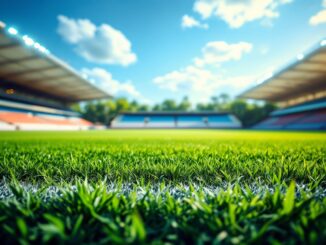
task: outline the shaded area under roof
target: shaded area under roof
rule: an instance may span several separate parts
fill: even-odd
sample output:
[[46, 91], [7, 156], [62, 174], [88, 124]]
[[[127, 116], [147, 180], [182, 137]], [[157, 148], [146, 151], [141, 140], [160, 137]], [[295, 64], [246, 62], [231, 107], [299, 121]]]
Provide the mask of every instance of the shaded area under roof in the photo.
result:
[[326, 97], [326, 41], [324, 40], [311, 51], [306, 54], [298, 55], [297, 61], [284, 68], [258, 85], [242, 93], [238, 97], [242, 98], [262, 100], [273, 102], [284, 102], [306, 97], [310, 100], [311, 99]]
[[56, 98], [66, 102], [76, 102], [80, 101], [107, 98], [111, 96], [107, 93], [91, 83], [62, 61], [52, 55], [38, 43], [34, 43], [33, 40], [27, 40], [27, 36], [20, 37], [18, 34], [8, 33], [11, 31], [5, 28], [4, 24], [0, 21], [0, 81], [24, 87], [27, 89], [39, 92], [50, 97]]

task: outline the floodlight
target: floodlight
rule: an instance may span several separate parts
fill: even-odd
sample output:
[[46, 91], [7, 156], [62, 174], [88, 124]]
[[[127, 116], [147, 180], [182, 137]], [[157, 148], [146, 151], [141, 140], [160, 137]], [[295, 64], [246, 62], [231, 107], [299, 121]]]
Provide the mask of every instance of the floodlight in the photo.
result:
[[39, 50], [44, 53], [49, 53], [49, 52], [45, 47], [41, 46], [40, 45]]
[[35, 44], [34, 42], [34, 46], [36, 49], [40, 49], [41, 45], [40, 44], [36, 42]]
[[304, 55], [302, 54], [298, 54], [297, 57], [298, 60], [302, 60], [304, 57]]
[[23, 38], [24, 41], [27, 46], [31, 46], [35, 44], [34, 43], [33, 39], [32, 39], [26, 35], [24, 35]]
[[326, 40], [322, 40], [320, 43], [321, 46], [326, 46]]
[[15, 28], [11, 27], [9, 29], [8, 27], [8, 32], [13, 35], [17, 35], [18, 33], [18, 32]]

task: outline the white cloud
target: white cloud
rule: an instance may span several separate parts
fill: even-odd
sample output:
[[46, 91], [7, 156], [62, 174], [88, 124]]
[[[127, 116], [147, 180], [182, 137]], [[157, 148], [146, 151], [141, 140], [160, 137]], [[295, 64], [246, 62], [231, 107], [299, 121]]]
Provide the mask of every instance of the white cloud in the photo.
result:
[[198, 66], [210, 65], [214, 65], [234, 60], [239, 60], [242, 58], [243, 54], [251, 52], [252, 48], [252, 44], [245, 42], [241, 42], [233, 44], [229, 44], [225, 42], [221, 41], [217, 41], [213, 42], [208, 42], [202, 50], [202, 57], [200, 58], [195, 58], [194, 62]]
[[137, 58], [136, 54], [131, 51], [131, 43], [122, 32], [107, 24], [104, 24], [97, 26], [87, 19], [72, 19], [62, 15], [58, 16], [59, 25], [57, 30], [64, 40], [67, 42], [75, 45], [77, 53], [84, 58], [89, 61], [102, 64], [117, 64], [126, 66], [136, 62]]
[[310, 18], [309, 23], [314, 26], [324, 23], [326, 23], [326, 9], [321, 11], [320, 11], [315, 15]]
[[292, 0], [196, 0], [194, 7], [194, 11], [198, 13], [205, 19], [215, 16], [220, 18], [229, 24], [230, 28], [238, 28], [242, 26], [247, 22], [249, 22], [260, 19], [271, 19], [279, 17], [279, 13], [277, 10], [280, 5], [286, 4], [292, 2]]
[[[310, 25], [314, 26], [326, 23], [326, 9], [324, 9], [320, 11], [313, 16], [311, 17], [309, 21]], [[324, 0], [322, 3], [323, 8], [326, 8], [326, 0]]]
[[135, 98], [140, 98], [142, 97], [140, 93], [134, 86], [130, 81], [124, 82], [120, 82], [117, 80], [113, 79], [112, 74], [104, 69], [100, 68], [96, 68], [90, 69], [85, 68], [80, 72], [87, 75], [92, 82], [93, 80], [95, 84], [104, 90], [113, 95], [122, 94], [127, 94]]
[[189, 86], [193, 89], [197, 88], [201, 90], [204, 89], [208, 89], [208, 87], [203, 85], [209, 85], [209, 82], [215, 81], [216, 77], [209, 71], [195, 66], [190, 65], [185, 68], [171, 72], [162, 76], [154, 78], [154, 83], [158, 85], [162, 88], [168, 89], [168, 90], [176, 92], [182, 87], [184, 88]]
[[154, 84], [156, 84], [159, 88], [168, 90], [175, 93], [179, 92], [188, 95], [192, 101], [196, 102], [207, 102], [212, 96], [220, 93], [222, 88], [228, 87], [235, 91], [239, 91], [247, 86], [255, 80], [253, 76], [249, 76], [247, 75], [243, 76], [231, 77], [224, 77], [209, 70], [203, 67], [199, 67], [191, 65], [185, 68], [171, 72], [162, 76], [159, 76], [153, 79]]
[[96, 26], [91, 22], [87, 19], [81, 19], [77, 20], [69, 19], [69, 18], [65, 16], [59, 15], [58, 17], [59, 23], [58, 32], [64, 39], [66, 41], [70, 43], [77, 43], [83, 39], [87, 38], [91, 38], [93, 37], [96, 30]]
[[219, 77], [215, 75], [210, 71], [202, 68], [191, 65], [187, 67], [179, 70], [173, 71], [165, 75], [154, 78], [153, 82], [157, 85], [162, 89], [166, 89], [173, 92], [179, 92], [181, 91], [188, 94], [192, 101], [204, 101], [210, 98], [217, 88], [222, 85]]
[[183, 93], [189, 95], [192, 101], [199, 102], [204, 102], [210, 99], [210, 97], [221, 92], [221, 89], [226, 87], [230, 88], [234, 91], [238, 91], [246, 87], [246, 86], [254, 81], [254, 77], [249, 75], [233, 77], [228, 77], [222, 74], [216, 69], [210, 69], [210, 65], [216, 66], [229, 61], [235, 61], [240, 60], [245, 53], [249, 53], [252, 49], [252, 45], [245, 42], [241, 42], [234, 44], [229, 44], [225, 42], [218, 41], [216, 42], [208, 42], [202, 50], [202, 58], [195, 58], [194, 63], [184, 68], [170, 72], [164, 75], [154, 78], [153, 81], [159, 88], [168, 90], [177, 93]]
[[182, 18], [181, 24], [182, 28], [186, 29], [187, 28], [191, 28], [196, 27], [204, 29], [208, 29], [209, 26], [207, 24], [201, 23], [193, 17], [188, 15], [184, 15]]

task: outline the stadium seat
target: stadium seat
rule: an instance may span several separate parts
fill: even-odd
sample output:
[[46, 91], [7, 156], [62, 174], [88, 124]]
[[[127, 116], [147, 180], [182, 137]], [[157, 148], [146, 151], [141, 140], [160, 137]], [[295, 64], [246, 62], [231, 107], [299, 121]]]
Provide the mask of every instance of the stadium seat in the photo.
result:
[[173, 116], [158, 116], [152, 115], [147, 117], [147, 121], [145, 118], [145, 125], [146, 127], [155, 128], [161, 128], [163, 127], [168, 128], [175, 127], [176, 124], [175, 119]]
[[208, 127], [219, 128], [226, 128], [230, 127], [235, 128], [239, 128], [241, 127], [241, 123], [237, 118], [232, 115], [211, 115], [207, 117], [208, 121]]
[[240, 128], [241, 124], [239, 120], [232, 115], [225, 113], [189, 113], [177, 112], [165, 113], [159, 112], [157, 113], [153, 112], [148, 113], [122, 113], [115, 118], [111, 123], [111, 128]]
[[[77, 118], [72, 118], [61, 116], [60, 115], [56, 116], [44, 114], [39, 114], [35, 115], [31, 113], [19, 112], [4, 111], [0, 111], [0, 115], [1, 129], [4, 130], [7, 128], [9, 129], [13, 128], [19, 130], [82, 130], [89, 129], [93, 124], [83, 119]], [[7, 125], [6, 127], [3, 125]]]
[[201, 128], [208, 127], [208, 122], [207, 117], [199, 116], [187, 116], [179, 115], [181, 116], [177, 116], [177, 127], [184, 128]]
[[321, 129], [326, 129], [326, 110], [319, 110], [321, 111], [307, 113], [305, 117], [300, 120], [299, 120], [292, 124], [286, 126], [286, 128], [291, 129], [318, 129], [323, 130]]
[[145, 125], [145, 116], [139, 115], [120, 115], [116, 117], [116, 119], [112, 122], [112, 126], [122, 128], [143, 128]]
[[326, 129], [326, 109], [320, 109], [322, 110], [308, 111], [301, 113], [290, 114], [288, 115], [272, 116], [266, 119], [260, 123], [254, 126], [253, 128], [258, 129], [282, 129], [305, 130], [322, 130]]

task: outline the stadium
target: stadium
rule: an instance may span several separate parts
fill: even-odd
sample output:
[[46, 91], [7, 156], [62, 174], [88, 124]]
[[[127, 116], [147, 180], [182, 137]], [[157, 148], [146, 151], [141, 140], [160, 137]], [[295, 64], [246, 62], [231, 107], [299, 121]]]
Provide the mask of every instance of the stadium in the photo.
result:
[[[42, 46], [25, 35], [20, 36], [14, 28], [5, 28], [4, 22], [1, 27], [1, 48], [0, 52], [1, 62], [0, 76], [1, 80], [1, 93], [0, 110], [1, 130], [83, 130], [95, 128], [94, 124], [82, 118], [78, 114], [69, 109], [69, 105], [82, 101], [109, 98], [109, 94], [97, 87], [62, 61], [52, 55]], [[326, 126], [325, 105], [326, 89], [325, 85], [326, 73], [325, 69], [326, 57], [325, 41], [321, 41], [314, 49], [303, 56], [296, 62], [286, 67], [257, 86], [239, 95], [240, 98], [262, 100], [277, 103], [282, 109], [273, 112], [268, 118], [254, 126], [255, 129], [272, 129], [323, 130]], [[193, 113], [189, 112], [159, 113], [124, 113], [116, 117], [111, 123], [111, 128], [241, 128], [241, 122], [233, 115], [226, 113]]]
[[[84, 130], [96, 128], [94, 124], [82, 118], [75, 112], [69, 109], [69, 105], [82, 101], [110, 98], [109, 94], [97, 87], [62, 61], [52, 55], [42, 46], [25, 35], [20, 36], [14, 28], [6, 28], [2, 23], [1, 30], [1, 48], [0, 52], [1, 62], [0, 76], [1, 80], [1, 91], [0, 112], [1, 130]], [[275, 111], [267, 118], [253, 127], [255, 129], [284, 129], [307, 130], [322, 130], [326, 127], [325, 104], [326, 91], [325, 82], [326, 72], [324, 68], [326, 61], [325, 41], [321, 41], [314, 49], [306, 54], [297, 61], [281, 70], [256, 87], [242, 93], [239, 98], [262, 100], [277, 103], [281, 109]], [[132, 113], [124, 112], [111, 121], [111, 128], [241, 128], [241, 122], [233, 115], [226, 113], [197, 113], [193, 112], [155, 113]]]
[[49, 51], [26, 35], [21, 35], [13, 28], [6, 28], [4, 23], [1, 22], [0, 29], [0, 78], [1, 82], [0, 95], [0, 130], [85, 130], [94, 127], [92, 123], [81, 118], [79, 114], [69, 109], [69, 105], [81, 101], [108, 98], [109, 95], [89, 82], [65, 63], [49, 53]]
[[[218, 92], [229, 86], [224, 82], [222, 87], [207, 86], [219, 80], [225, 72], [224, 63], [239, 62], [245, 54], [252, 52], [252, 46], [247, 43], [208, 42], [187, 68], [177, 70], [155, 79], [164, 88], [173, 88], [167, 94], [174, 96], [180, 83], [182, 92], [189, 92], [180, 103], [168, 98], [160, 104], [147, 105], [118, 95], [120, 91], [128, 92], [140, 100], [142, 96], [131, 81], [122, 82], [102, 68], [108, 66], [125, 77], [137, 76], [139, 67], [126, 67], [139, 60], [144, 63], [146, 73], [157, 69], [146, 63], [146, 55], [133, 47], [123, 32], [112, 27], [101, 14], [101, 10], [116, 6], [99, 1], [95, 4], [79, 3], [84, 14], [94, 11], [104, 24], [98, 25], [86, 18], [74, 19], [59, 14], [71, 8], [70, 3], [61, 3], [66, 7], [59, 13], [55, 12], [59, 25], [56, 33], [41, 26], [34, 30], [44, 29], [44, 36], [51, 34], [53, 39], [46, 39], [50, 50], [24, 32], [22, 28], [0, 22], [0, 236], [2, 244], [271, 244], [326, 244], [326, 42], [324, 38], [304, 53], [290, 55], [296, 59], [289, 63], [274, 63], [280, 69], [238, 91], [231, 97]], [[179, 49], [168, 49], [173, 42], [154, 44], [151, 37], [160, 37], [167, 29], [156, 27], [147, 33], [145, 28], [128, 29], [133, 38], [142, 33], [140, 42], [135, 42], [135, 46], [158, 47], [168, 54], [169, 65], [162, 55], [162, 62], [151, 53], [150, 64], [167, 68], [176, 63], [180, 63], [187, 46], [207, 37], [199, 34], [192, 35], [187, 31], [217, 31], [207, 20], [211, 17], [206, 13], [200, 21], [188, 15], [182, 16], [182, 31], [177, 36], [183, 38]], [[231, 39], [246, 32], [237, 30], [246, 24], [241, 17], [234, 22], [217, 15], [223, 22], [218, 25]], [[263, 63], [271, 57], [282, 57], [281, 52], [287, 52], [278, 45], [273, 54], [257, 49], [260, 59], [256, 64], [252, 57], [242, 63], [243, 69], [256, 66], [257, 75], [261, 73], [258, 63]], [[199, 14], [210, 9], [210, 2], [215, 3], [211, 12], [221, 13], [219, 2], [198, 0], [191, 8]], [[54, 24], [43, 16], [64, 7], [31, 3], [43, 18], [45, 26]], [[191, 94], [188, 90], [194, 83], [197, 94], [204, 91], [203, 98], [213, 94], [210, 102], [191, 104]], [[128, 12], [128, 28], [144, 17], [143, 24], [150, 21], [136, 10]], [[266, 18], [279, 14], [275, 8], [289, 3], [281, 1], [269, 7]], [[120, 9], [109, 13], [116, 12], [120, 16], [112, 19], [125, 28]], [[235, 4], [245, 10], [243, 3], [224, 2], [225, 7]], [[103, 77], [108, 82], [106, 87], [98, 80]], [[61, 35], [64, 44], [58, 44], [57, 35]], [[236, 65], [232, 63], [232, 73], [238, 73]], [[67, 52], [64, 45], [71, 45], [72, 52]], [[252, 25], [252, 29], [263, 28], [263, 18], [259, 27]], [[21, 21], [32, 29], [34, 20], [29, 23]], [[206, 65], [218, 73], [205, 70]], [[224, 22], [229, 24], [229, 29], [223, 29]], [[174, 20], [170, 7], [169, 19]], [[131, 10], [137, 7], [125, 3]], [[84, 64], [99, 66], [92, 69]], [[171, 77], [175, 80], [172, 87], [170, 81]], [[146, 90], [153, 85], [145, 84]], [[134, 50], [141, 53], [136, 57]], [[308, 5], [297, 3], [299, 7]], [[171, 32], [169, 38], [176, 36]]]
[[268, 118], [254, 126], [255, 129], [291, 129], [302, 130], [306, 129], [325, 130], [326, 124], [326, 68], [326, 44], [324, 39], [310, 51], [305, 54], [301, 54], [297, 57], [297, 61], [287, 66], [261, 83], [261, 84], [239, 95], [239, 97], [244, 98], [269, 101], [278, 103], [281, 109], [274, 111]]
[[241, 123], [235, 116], [228, 113], [208, 113], [176, 112], [168, 113], [170, 112], [150, 112], [144, 113], [141, 112], [137, 113], [120, 113], [111, 123], [111, 128], [241, 128]]

